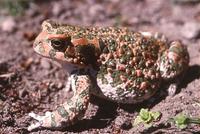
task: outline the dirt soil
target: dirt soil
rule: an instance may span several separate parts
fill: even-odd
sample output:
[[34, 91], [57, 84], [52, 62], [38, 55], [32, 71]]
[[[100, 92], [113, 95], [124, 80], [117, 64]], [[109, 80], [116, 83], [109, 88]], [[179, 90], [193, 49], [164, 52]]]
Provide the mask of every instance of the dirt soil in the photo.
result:
[[[24, 133], [40, 134], [85, 133], [114, 133], [118, 134], [135, 133], [152, 133], [156, 134], [165, 133], [176, 133], [185, 134], [200, 133], [200, 125], [191, 124], [186, 129], [182, 130], [178, 129], [174, 124], [168, 123], [168, 119], [182, 112], [192, 117], [200, 117], [200, 106], [197, 102], [200, 98], [200, 4], [187, 2], [177, 3], [173, 2], [181, 0], [99, 0], [66, 0], [44, 1], [42, 2], [38, 0], [30, 5], [23, 16], [13, 17], [3, 13], [0, 17], [0, 86], [0, 134], [7, 134]], [[151, 99], [139, 104], [131, 105], [122, 105], [113, 103], [94, 97], [91, 98], [92, 104], [90, 104], [84, 119], [72, 126], [67, 127], [62, 130], [49, 130], [45, 129], [28, 132], [26, 127], [35, 121], [28, 116], [28, 113], [32, 111], [36, 113], [42, 114], [46, 111], [55, 109], [60, 104], [69, 99], [72, 93], [64, 94], [63, 90], [66, 82], [67, 77], [59, 64], [47, 59], [43, 58], [35, 53], [32, 48], [33, 41], [36, 35], [40, 32], [41, 22], [48, 18], [62, 22], [77, 25], [110, 26], [125, 26], [136, 31], [149, 31], [162, 33], [171, 40], [181, 40], [188, 48], [190, 56], [190, 65], [185, 77], [181, 83], [178, 93], [172, 97], [167, 96], [165, 89], [161, 89]], [[159, 121], [155, 123], [152, 127], [146, 128], [142, 125], [132, 127], [131, 123], [136, 117], [141, 108], [148, 108], [153, 111], [159, 111], [163, 114]]]

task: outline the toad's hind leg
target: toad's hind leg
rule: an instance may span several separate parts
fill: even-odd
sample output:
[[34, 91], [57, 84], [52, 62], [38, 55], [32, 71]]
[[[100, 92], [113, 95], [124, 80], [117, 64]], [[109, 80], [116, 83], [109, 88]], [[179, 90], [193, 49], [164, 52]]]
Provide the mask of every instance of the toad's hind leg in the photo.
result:
[[72, 90], [74, 91], [74, 95], [71, 99], [60, 106], [54, 111], [52, 112], [46, 112], [45, 116], [40, 116], [33, 113], [29, 113], [29, 117], [30, 116], [37, 120], [38, 122], [29, 126], [28, 129], [30, 131], [37, 128], [41, 127], [48, 128], [60, 128], [64, 126], [72, 124], [79, 120], [83, 117], [88, 105], [89, 101], [89, 91], [91, 88], [91, 84], [90, 77], [85, 75], [73, 75], [72, 78]]

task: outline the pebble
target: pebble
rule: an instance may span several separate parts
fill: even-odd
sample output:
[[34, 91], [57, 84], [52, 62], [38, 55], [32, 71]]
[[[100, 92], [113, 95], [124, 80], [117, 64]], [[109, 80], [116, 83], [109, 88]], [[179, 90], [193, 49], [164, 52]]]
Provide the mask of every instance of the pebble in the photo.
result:
[[57, 86], [58, 90], [59, 89], [63, 88], [63, 83], [59, 82]]
[[33, 62], [33, 58], [28, 58], [27, 60], [22, 63], [21, 64], [21, 65], [24, 69], [28, 69], [31, 65]]
[[115, 119], [115, 125], [121, 127], [124, 123], [125, 119], [123, 118], [125, 117], [119, 116]]
[[193, 39], [198, 38], [198, 37], [200, 34], [200, 24], [199, 24], [195, 22], [186, 22], [183, 27], [181, 31], [182, 36], [188, 39]]
[[32, 31], [27, 31], [23, 33], [24, 38], [25, 38], [29, 41], [33, 41], [36, 37], [36, 33]]
[[5, 18], [1, 24], [1, 26], [0, 26], [3, 31], [5, 32], [9, 32], [10, 33], [15, 31], [16, 29], [16, 23], [13, 17], [7, 17], [9, 18]]
[[89, 8], [89, 14], [94, 17], [97, 15], [98, 15], [104, 12], [104, 10], [103, 6], [99, 4], [96, 4], [92, 6]]
[[39, 11], [39, 6], [34, 3], [30, 3], [29, 8], [26, 10], [26, 14], [31, 17], [34, 17], [38, 15], [40, 10]]
[[62, 10], [62, 6], [61, 8], [62, 5], [58, 3], [55, 3], [52, 8], [52, 14], [56, 16], [59, 16], [57, 15], [61, 14]]

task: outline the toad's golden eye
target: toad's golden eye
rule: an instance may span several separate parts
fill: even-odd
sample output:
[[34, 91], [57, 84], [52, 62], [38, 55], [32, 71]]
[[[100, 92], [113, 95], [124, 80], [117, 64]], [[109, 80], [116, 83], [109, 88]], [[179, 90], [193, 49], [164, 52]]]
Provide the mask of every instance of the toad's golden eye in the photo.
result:
[[63, 51], [64, 52], [69, 44], [68, 40], [64, 40], [58, 39], [60, 40], [56, 39], [52, 39], [54, 40], [51, 40], [51, 46], [55, 49], [59, 51]]
[[65, 41], [61, 40], [51, 40], [51, 44], [53, 48], [58, 49], [62, 48], [65, 44]]

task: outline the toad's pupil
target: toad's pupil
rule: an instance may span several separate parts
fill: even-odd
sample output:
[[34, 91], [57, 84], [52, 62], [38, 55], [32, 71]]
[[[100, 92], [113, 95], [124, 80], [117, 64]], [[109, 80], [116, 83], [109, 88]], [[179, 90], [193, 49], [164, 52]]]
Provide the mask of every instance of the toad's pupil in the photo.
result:
[[64, 52], [70, 44], [70, 40], [64, 39], [66, 40], [61, 40], [53, 39], [55, 40], [51, 40], [51, 45], [55, 50]]
[[54, 48], [57, 48], [62, 46], [66, 43], [64, 41], [58, 40], [53, 40], [52, 39], [51, 44]]
[[65, 51], [65, 50], [67, 47], [67, 41], [65, 40], [51, 40], [51, 43], [52, 47], [58, 51]]

